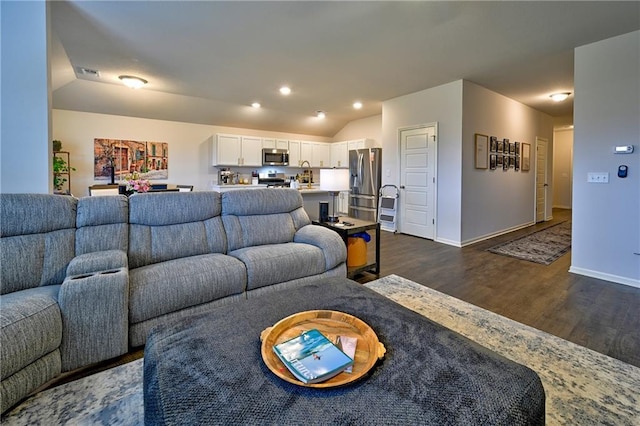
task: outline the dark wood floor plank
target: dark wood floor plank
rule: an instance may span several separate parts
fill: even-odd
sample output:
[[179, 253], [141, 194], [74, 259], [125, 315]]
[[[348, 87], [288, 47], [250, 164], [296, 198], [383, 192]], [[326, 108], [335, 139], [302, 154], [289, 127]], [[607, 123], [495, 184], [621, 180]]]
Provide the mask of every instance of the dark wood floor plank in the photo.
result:
[[[462, 248], [458, 248], [411, 236], [386, 232], [381, 233], [381, 276], [395, 274], [546, 332], [640, 367], [640, 289], [569, 273], [571, 262], [570, 251], [548, 266], [490, 253], [486, 249], [571, 219], [571, 210], [554, 209], [554, 220], [534, 225]], [[365, 274], [356, 278], [361, 284], [376, 279], [373, 274]]]

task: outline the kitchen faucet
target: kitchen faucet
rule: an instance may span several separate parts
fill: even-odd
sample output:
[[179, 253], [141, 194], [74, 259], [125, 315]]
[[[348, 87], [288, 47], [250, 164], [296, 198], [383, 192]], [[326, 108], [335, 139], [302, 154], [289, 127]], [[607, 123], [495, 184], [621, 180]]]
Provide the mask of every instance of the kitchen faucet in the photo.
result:
[[[304, 173], [303, 177], [306, 177], [307, 179], [307, 188], [309, 188], [310, 189], [312, 187], [311, 182], [311, 176], [308, 170], [307, 169]], [[305, 162], [308, 166], [310, 170], [311, 167], [309, 161], [305, 160], [300, 163], [300, 167], [304, 167]]]

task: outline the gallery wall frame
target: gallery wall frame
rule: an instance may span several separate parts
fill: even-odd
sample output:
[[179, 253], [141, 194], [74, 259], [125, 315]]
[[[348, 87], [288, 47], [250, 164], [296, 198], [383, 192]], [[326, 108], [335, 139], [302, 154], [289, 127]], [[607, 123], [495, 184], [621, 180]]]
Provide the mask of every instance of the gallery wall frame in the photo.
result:
[[486, 169], [490, 166], [488, 164], [489, 138], [487, 135], [479, 134], [475, 133], [475, 169]]
[[526, 143], [522, 143], [521, 167], [521, 171], [529, 171], [530, 169], [530, 144]]

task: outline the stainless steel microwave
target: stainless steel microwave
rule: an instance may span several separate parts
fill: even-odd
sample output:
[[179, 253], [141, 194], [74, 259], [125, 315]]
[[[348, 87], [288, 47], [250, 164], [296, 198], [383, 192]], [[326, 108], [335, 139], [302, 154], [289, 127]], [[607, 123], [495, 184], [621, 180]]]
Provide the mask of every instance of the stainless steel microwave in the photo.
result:
[[262, 149], [262, 165], [272, 165], [289, 166], [289, 154], [288, 150], [280, 149]]

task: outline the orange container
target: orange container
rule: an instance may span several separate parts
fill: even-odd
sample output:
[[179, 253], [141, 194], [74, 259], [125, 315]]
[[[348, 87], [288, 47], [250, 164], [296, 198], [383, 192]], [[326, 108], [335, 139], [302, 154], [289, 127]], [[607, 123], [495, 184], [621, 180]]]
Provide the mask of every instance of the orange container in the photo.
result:
[[347, 248], [347, 267], [355, 267], [365, 265], [367, 261], [367, 250], [366, 243], [364, 239], [359, 237], [348, 237]]

